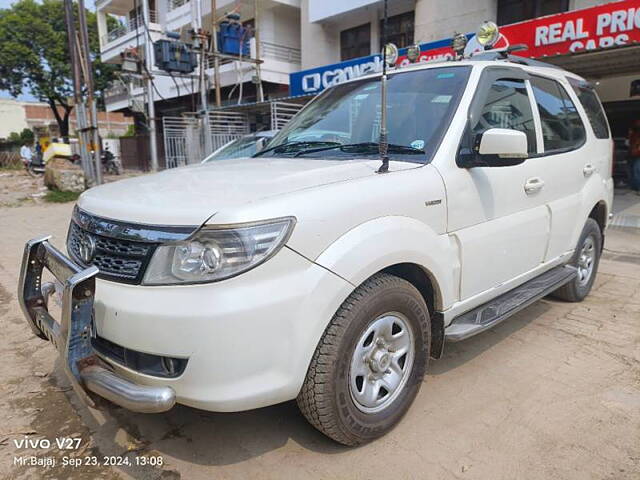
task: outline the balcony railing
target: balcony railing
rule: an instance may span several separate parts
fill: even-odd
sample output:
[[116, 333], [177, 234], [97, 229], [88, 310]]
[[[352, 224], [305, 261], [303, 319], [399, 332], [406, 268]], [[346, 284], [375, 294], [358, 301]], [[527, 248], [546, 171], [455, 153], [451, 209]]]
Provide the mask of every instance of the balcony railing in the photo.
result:
[[[290, 47], [269, 42], [260, 42], [261, 48], [260, 54], [262, 58], [269, 58], [280, 61], [298, 64], [301, 64], [301, 50], [296, 48]], [[220, 60], [220, 65], [222, 65], [233, 62], [233, 59], [225, 58]], [[208, 58], [207, 68], [213, 68], [214, 64], [213, 58]], [[255, 53], [252, 47], [252, 55]]]
[[168, 10], [170, 11], [178, 8], [189, 3], [190, 0], [169, 0], [168, 5]]
[[[133, 93], [134, 92], [129, 92], [129, 88], [121, 80], [105, 89], [104, 94], [105, 103], [108, 104], [114, 103], [126, 100], [128, 100]], [[142, 88], [143, 86], [142, 80], [135, 78], [132, 83], [133, 90], [134, 89]]]
[[261, 56], [265, 58], [271, 58], [275, 60], [292, 63], [299, 64], [301, 63], [301, 51], [300, 49], [264, 41], [260, 42], [261, 48]]
[[[110, 31], [105, 35], [103, 37], [103, 44], [105, 44], [114, 41], [130, 32], [136, 31], [138, 28], [143, 26], [143, 18], [141, 14], [134, 17], [128, 17], [125, 22], [118, 27]], [[150, 23], [157, 23], [157, 14], [155, 10], [150, 10]]]

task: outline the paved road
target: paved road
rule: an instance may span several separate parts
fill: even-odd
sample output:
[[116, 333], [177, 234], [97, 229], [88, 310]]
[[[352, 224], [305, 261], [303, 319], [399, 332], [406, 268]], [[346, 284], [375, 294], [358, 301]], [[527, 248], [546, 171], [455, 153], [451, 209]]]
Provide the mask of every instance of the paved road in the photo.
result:
[[[401, 424], [385, 438], [355, 450], [336, 445], [307, 425], [293, 403], [237, 414], [215, 414], [179, 406], [163, 415], [140, 415], [113, 408], [98, 412], [79, 405], [69, 389], [52, 347], [32, 337], [22, 319], [14, 295], [21, 248], [25, 240], [43, 232], [54, 232], [56, 244], [62, 246], [71, 210], [71, 205], [42, 205], [0, 209], [0, 326], [2, 330], [0, 378], [0, 477], [8, 478], [181, 478], [185, 479], [238, 478], [289, 478], [580, 479], [640, 479], [640, 233], [620, 228], [611, 230], [595, 288], [589, 298], [579, 305], [546, 300], [534, 304], [504, 324], [466, 342], [447, 346], [444, 358], [433, 363], [418, 398]], [[86, 466], [75, 468], [60, 465], [66, 452], [58, 449], [21, 449], [14, 442], [25, 437], [54, 439], [68, 434], [82, 439], [74, 457], [123, 455], [132, 460], [137, 456], [161, 455], [165, 465], [120, 467]], [[57, 461], [53, 468], [14, 466], [14, 458], [32, 455]]]

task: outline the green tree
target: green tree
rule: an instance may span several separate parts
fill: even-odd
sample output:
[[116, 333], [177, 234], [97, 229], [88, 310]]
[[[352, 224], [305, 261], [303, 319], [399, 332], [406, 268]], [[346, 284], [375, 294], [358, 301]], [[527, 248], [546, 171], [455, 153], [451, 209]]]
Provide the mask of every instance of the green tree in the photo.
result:
[[18, 145], [29, 144], [33, 144], [34, 140], [34, 135], [33, 131], [25, 127], [20, 133], [16, 132], [11, 132], [7, 138], [5, 142], [6, 143], [18, 146]]
[[[31, 92], [35, 97], [49, 105], [58, 124], [61, 136], [65, 137], [69, 136], [69, 119], [72, 109], [73, 86], [63, 2], [62, 0], [18, 0], [9, 8], [0, 10], [0, 90], [7, 90], [14, 98], [25, 92]], [[95, 94], [100, 103], [104, 89], [113, 77], [114, 67], [102, 63], [99, 58], [99, 46], [96, 15], [87, 9], [86, 13], [93, 69]], [[74, 12], [78, 9], [74, 4]]]

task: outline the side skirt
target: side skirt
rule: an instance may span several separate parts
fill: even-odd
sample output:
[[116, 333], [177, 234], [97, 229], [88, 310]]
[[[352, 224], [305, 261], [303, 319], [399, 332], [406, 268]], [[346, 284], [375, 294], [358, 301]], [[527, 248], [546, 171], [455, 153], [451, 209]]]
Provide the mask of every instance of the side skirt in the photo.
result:
[[456, 317], [445, 330], [445, 340], [453, 342], [464, 340], [493, 327], [531, 304], [547, 295], [575, 278], [577, 274], [577, 268], [567, 265], [563, 265], [554, 268], [499, 296], [475, 308]]

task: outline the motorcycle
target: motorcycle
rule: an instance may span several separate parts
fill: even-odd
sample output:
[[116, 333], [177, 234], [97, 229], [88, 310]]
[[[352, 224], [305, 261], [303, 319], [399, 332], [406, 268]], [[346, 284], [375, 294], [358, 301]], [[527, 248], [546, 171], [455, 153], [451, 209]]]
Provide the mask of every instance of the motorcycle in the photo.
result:
[[106, 173], [117, 175], [122, 175], [122, 165], [119, 159], [117, 158], [110, 152], [108, 146], [101, 152], [101, 160], [103, 171]]
[[71, 161], [72, 157], [70, 144], [60, 143], [51, 143], [43, 153], [38, 153], [30, 160], [28, 162], [23, 160], [27, 173], [34, 178], [40, 175], [44, 175], [46, 168], [46, 164], [54, 157], [67, 159]]
[[33, 177], [37, 177], [39, 175], [43, 175], [45, 172], [45, 164], [41, 157], [40, 158], [36, 156], [31, 159], [32, 160], [27, 161], [23, 161], [26, 170], [29, 175]]

